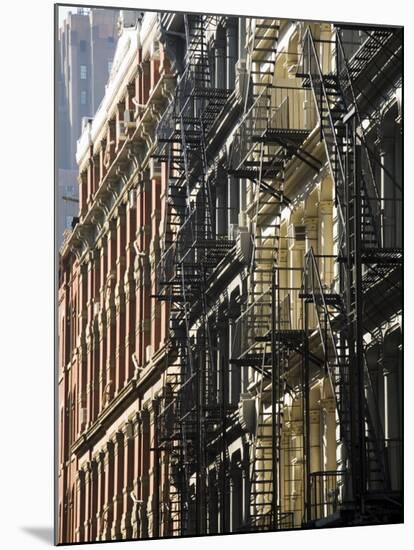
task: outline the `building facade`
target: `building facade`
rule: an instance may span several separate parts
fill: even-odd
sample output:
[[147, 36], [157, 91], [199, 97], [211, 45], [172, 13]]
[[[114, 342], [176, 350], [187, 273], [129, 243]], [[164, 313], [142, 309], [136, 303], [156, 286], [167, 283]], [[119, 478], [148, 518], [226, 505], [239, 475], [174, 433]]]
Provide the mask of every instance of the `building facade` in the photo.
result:
[[82, 131], [82, 119], [93, 116], [104, 94], [107, 81], [110, 73], [118, 35], [118, 24], [119, 10], [78, 8], [76, 12], [70, 12], [60, 27], [56, 46], [57, 78], [57, 130], [56, 134], [57, 156], [57, 238], [59, 247], [62, 242], [64, 229], [71, 229], [72, 218], [77, 216], [79, 207], [78, 198], [76, 151], [77, 143]]
[[160, 537], [399, 522], [403, 519], [402, 418], [402, 124], [401, 113], [402, 29], [215, 16], [144, 13], [136, 25], [122, 29], [104, 99], [94, 118], [85, 127], [76, 151], [79, 168], [79, 220], [62, 245], [60, 257], [58, 385], [59, 389], [58, 542]]

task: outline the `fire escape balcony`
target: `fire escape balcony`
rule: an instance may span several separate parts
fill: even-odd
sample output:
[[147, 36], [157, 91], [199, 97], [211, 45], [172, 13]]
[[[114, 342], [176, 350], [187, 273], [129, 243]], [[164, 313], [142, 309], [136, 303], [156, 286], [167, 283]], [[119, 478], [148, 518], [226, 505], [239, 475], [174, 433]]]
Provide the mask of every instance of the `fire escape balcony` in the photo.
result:
[[[296, 156], [317, 170], [321, 163], [301, 147], [315, 125], [314, 111], [304, 109], [308, 101], [309, 91], [302, 88], [282, 86], [268, 86], [259, 96], [244, 116], [236, 132], [231, 156], [229, 173], [241, 178], [245, 178], [255, 181], [259, 178], [260, 166], [262, 166], [262, 179], [273, 179], [281, 176], [283, 168], [292, 157]], [[262, 163], [260, 163], [260, 150], [263, 142], [265, 147]]]

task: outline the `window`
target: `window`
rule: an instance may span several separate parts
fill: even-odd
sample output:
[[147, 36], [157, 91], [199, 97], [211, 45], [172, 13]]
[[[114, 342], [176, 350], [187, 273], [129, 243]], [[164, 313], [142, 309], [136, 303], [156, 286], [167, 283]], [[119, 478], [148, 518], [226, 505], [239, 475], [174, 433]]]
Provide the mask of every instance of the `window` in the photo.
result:
[[71, 229], [72, 227], [72, 218], [73, 220], [72, 216], [66, 216], [66, 229]]
[[81, 90], [80, 97], [80, 101], [81, 105], [86, 105], [87, 101], [87, 94], [86, 90]]
[[87, 76], [87, 66], [85, 65], [81, 65], [80, 68], [80, 79], [82, 80], [86, 80]]
[[85, 52], [86, 50], [86, 40], [80, 40], [80, 50], [81, 52]]
[[113, 62], [112, 61], [108, 61], [108, 74], [110, 74], [112, 69]]

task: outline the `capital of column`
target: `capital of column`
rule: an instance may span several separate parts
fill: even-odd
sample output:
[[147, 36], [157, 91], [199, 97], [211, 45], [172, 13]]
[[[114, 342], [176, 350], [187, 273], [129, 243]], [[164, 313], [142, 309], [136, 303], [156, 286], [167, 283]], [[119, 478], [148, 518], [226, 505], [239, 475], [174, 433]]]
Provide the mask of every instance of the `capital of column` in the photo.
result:
[[321, 215], [332, 215], [333, 213], [333, 201], [329, 200], [324, 200], [319, 202], [319, 211]]

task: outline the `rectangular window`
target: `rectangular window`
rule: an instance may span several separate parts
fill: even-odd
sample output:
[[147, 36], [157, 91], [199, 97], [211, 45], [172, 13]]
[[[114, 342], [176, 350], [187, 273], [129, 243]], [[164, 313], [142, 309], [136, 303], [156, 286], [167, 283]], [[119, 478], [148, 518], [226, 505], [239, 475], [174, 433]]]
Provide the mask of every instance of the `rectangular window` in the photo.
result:
[[85, 65], [81, 65], [80, 68], [80, 79], [82, 80], [86, 80], [87, 76], [87, 66]]
[[80, 40], [80, 50], [81, 52], [85, 52], [86, 50], [86, 40]]
[[108, 61], [108, 75], [110, 75], [112, 68], [113, 63], [112, 61]]
[[87, 94], [86, 90], [81, 90], [80, 97], [80, 101], [81, 105], [86, 105], [87, 101]]
[[72, 221], [73, 217], [71, 216], [66, 216], [66, 229], [71, 229], [72, 227]]

